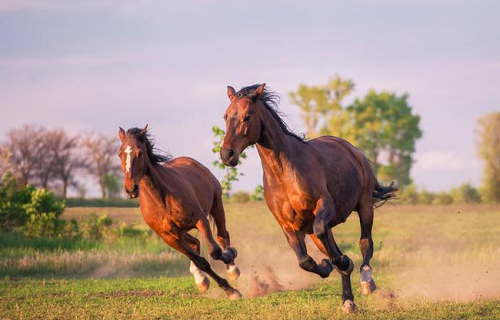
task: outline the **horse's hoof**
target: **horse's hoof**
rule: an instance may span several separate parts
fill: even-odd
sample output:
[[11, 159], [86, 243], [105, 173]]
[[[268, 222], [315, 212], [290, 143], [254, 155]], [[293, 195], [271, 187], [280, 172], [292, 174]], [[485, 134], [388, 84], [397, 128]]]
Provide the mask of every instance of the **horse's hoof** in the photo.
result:
[[229, 265], [227, 269], [226, 270], [228, 280], [233, 281], [237, 280], [240, 276], [241, 273], [237, 265], [235, 264], [233, 265]]
[[232, 247], [230, 247], [227, 249], [232, 251], [233, 259], [233, 260], [237, 258], [238, 253], [236, 249]]
[[376, 286], [374, 280], [372, 279], [369, 281], [361, 281], [361, 293], [362, 295], [366, 295], [370, 294], [376, 290]]
[[361, 268], [361, 282], [360, 280], [361, 287], [361, 294], [366, 295], [367, 295], [375, 291], [376, 287], [375, 283], [372, 277], [372, 270], [370, 266], [366, 265]]
[[242, 298], [242, 297], [241, 293], [237, 290], [235, 289], [234, 288], [232, 292], [228, 294], [228, 299], [231, 300], [237, 300]]
[[342, 311], [347, 314], [355, 313], [356, 311], [356, 306], [352, 300], [345, 300], [342, 307]]
[[319, 267], [326, 271], [325, 274], [319, 275], [323, 278], [325, 278], [329, 276], [332, 271], [333, 271], [334, 267], [330, 260], [328, 259], [322, 259], [320, 263], [319, 262]]
[[209, 281], [208, 277], [204, 276], [201, 282], [196, 282], [196, 284], [200, 292], [204, 292], [208, 290], [210, 286], [210, 279]]

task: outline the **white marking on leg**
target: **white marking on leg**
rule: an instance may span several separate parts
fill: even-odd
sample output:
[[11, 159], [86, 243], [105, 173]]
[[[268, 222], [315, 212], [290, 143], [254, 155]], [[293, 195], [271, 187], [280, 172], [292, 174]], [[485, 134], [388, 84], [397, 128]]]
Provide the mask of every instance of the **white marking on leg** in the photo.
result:
[[193, 261], [191, 261], [189, 270], [192, 275], [194, 276], [196, 285], [197, 284], [199, 284], [203, 283], [206, 277], [206, 275], [197, 267], [196, 266]]
[[131, 155], [132, 149], [129, 144], [124, 151], [127, 155], [126, 160], [126, 171], [129, 172], [130, 172], [131, 168]]
[[229, 267], [227, 269], [227, 273], [232, 273], [238, 268], [236, 264], [232, 264], [234, 265], [229, 265]]

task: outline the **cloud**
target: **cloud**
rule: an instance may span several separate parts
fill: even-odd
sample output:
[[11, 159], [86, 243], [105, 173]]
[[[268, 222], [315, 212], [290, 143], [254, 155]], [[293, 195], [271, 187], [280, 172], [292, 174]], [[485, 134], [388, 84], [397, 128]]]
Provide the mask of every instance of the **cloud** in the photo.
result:
[[481, 165], [477, 159], [472, 159], [472, 161], [462, 156], [451, 151], [428, 151], [415, 156], [416, 159], [414, 167], [415, 171], [457, 171], [472, 167], [475, 168], [479, 167]]

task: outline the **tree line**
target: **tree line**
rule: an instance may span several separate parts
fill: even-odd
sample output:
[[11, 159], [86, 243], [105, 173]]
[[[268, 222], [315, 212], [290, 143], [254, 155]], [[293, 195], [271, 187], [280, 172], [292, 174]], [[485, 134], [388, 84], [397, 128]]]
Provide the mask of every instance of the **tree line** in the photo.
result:
[[115, 197], [119, 195], [120, 189], [120, 169], [117, 155], [118, 143], [116, 138], [94, 133], [73, 135], [61, 129], [48, 129], [42, 126], [32, 125], [27, 124], [19, 128], [10, 129], [0, 147], [0, 178], [7, 172], [11, 172], [21, 186], [31, 185], [53, 191], [66, 199], [69, 187], [75, 189], [80, 197], [85, 197], [86, 189], [79, 178], [91, 176], [98, 183], [102, 198]]

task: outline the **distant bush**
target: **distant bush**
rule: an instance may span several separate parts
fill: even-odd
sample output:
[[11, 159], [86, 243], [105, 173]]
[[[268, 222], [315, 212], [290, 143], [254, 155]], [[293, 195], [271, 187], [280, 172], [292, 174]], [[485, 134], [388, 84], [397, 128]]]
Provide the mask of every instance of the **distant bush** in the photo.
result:
[[20, 228], [26, 237], [57, 237], [64, 224], [59, 218], [63, 212], [65, 207], [64, 202], [58, 201], [52, 193], [44, 189], [37, 189], [30, 185], [21, 187], [13, 177], [8, 175], [4, 178], [0, 184], [0, 219], [1, 229], [5, 231], [11, 231], [16, 228]]
[[80, 221], [80, 228], [81, 234], [84, 239], [91, 240], [100, 240], [107, 237], [111, 232], [110, 228], [113, 222], [112, 220], [105, 215], [101, 216], [97, 216], [94, 212], [87, 217]]
[[253, 201], [263, 201], [264, 199], [264, 190], [262, 185], [258, 185], [255, 189], [251, 197]]
[[248, 192], [244, 191], [238, 191], [233, 194], [230, 199], [235, 202], [240, 203], [246, 203], [250, 201], [250, 196]]
[[418, 192], [415, 186], [416, 185], [411, 184], [407, 186], [399, 193], [400, 202], [407, 204], [418, 204], [419, 200], [419, 197]]
[[423, 189], [418, 195], [418, 202], [421, 204], [431, 205], [435, 199], [436, 198], [436, 194], [428, 191], [425, 189]]
[[453, 199], [454, 204], [455, 203], [480, 203], [481, 201], [481, 197], [479, 191], [473, 186], [469, 183], [464, 183], [458, 187], [451, 190], [450, 194]]
[[444, 192], [437, 193], [432, 203], [434, 205], [450, 205], [453, 203], [453, 199], [448, 193]]

